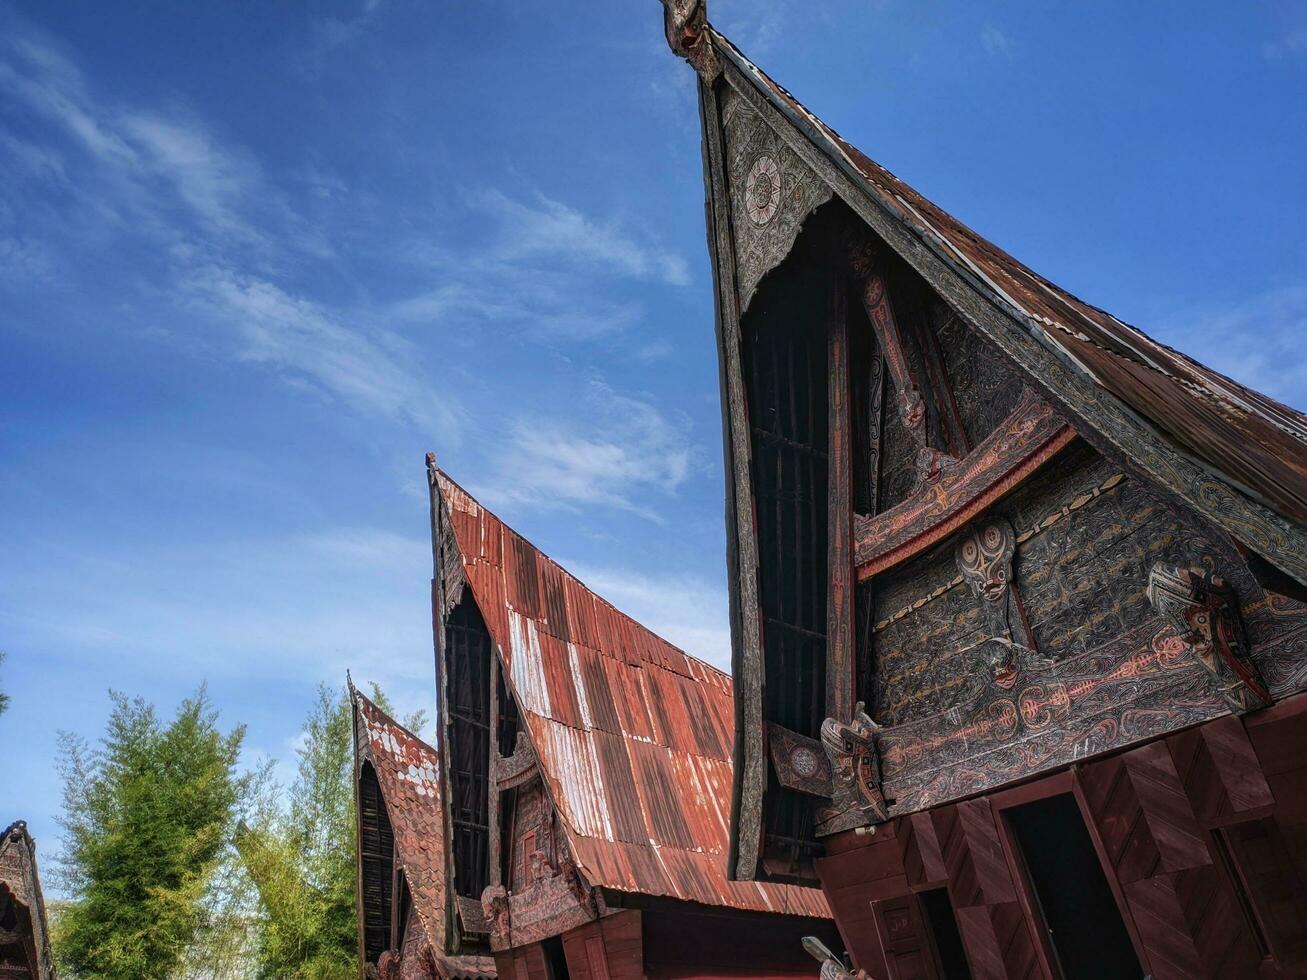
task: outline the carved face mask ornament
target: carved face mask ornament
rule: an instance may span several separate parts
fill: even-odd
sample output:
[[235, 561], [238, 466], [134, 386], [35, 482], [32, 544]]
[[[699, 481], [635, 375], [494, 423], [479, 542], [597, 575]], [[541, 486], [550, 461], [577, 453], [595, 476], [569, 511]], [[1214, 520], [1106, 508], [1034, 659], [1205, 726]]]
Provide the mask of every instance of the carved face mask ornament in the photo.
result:
[[988, 604], [1001, 606], [1004, 626], [1007, 622], [1006, 603], [1012, 570], [1012, 561], [1015, 548], [1015, 535], [1010, 525], [1001, 519], [991, 519], [972, 526], [964, 535], [956, 548], [956, 564], [965, 582], [975, 596]]
[[1248, 655], [1247, 643], [1240, 617], [1238, 596], [1224, 580], [1199, 568], [1185, 568], [1158, 563], [1151, 569], [1148, 587], [1148, 599], [1160, 615], [1172, 623], [1212, 679], [1213, 686], [1234, 713], [1240, 714], [1271, 704], [1271, 697], [1257, 668]]

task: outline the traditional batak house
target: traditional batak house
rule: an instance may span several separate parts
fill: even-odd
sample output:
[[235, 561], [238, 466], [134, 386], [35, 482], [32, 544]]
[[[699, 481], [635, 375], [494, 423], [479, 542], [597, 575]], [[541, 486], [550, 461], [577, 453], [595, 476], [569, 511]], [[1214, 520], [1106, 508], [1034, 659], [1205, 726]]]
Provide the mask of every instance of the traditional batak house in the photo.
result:
[[1307, 418], [1208, 369], [1042, 279], [848, 144], [711, 27], [698, 0], [665, 0], [667, 40], [697, 71], [722, 386], [736, 721], [730, 862], [739, 881], [821, 883], [856, 967], [877, 978], [1158, 978], [1307, 976], [1307, 588]]
[[28, 832], [25, 822], [17, 821], [4, 830], [0, 840], [0, 980], [54, 980], [55, 975], [49, 942], [48, 928], [37, 867], [35, 842]]
[[497, 976], [492, 958], [480, 955], [447, 956], [447, 852], [437, 751], [396, 722], [350, 684], [353, 716], [357, 832], [359, 945], [362, 976], [382, 980], [480, 980]]
[[799, 943], [810, 933], [839, 946], [828, 907], [815, 887], [728, 881], [726, 863], [731, 772], [732, 694], [728, 676], [672, 646], [604, 601], [479, 504], [429, 461], [436, 574], [433, 581], [442, 756], [435, 796], [443, 795], [448, 858], [443, 899], [450, 952], [492, 951], [500, 975], [514, 980], [656, 978], [805, 977], [815, 969]]

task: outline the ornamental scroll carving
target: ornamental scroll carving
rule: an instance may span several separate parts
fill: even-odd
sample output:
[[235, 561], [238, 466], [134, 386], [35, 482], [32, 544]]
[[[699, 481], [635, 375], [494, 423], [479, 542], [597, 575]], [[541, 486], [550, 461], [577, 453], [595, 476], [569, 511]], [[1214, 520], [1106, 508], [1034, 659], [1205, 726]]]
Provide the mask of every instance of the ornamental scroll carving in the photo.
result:
[[782, 262], [790, 252], [808, 215], [832, 197], [832, 191], [730, 86], [726, 86], [722, 100], [722, 123], [725, 136], [725, 159], [735, 247], [737, 285], [741, 311], [746, 310], [763, 276]]
[[887, 802], [881, 790], [881, 769], [878, 742], [879, 725], [866, 714], [863, 702], [855, 706], [851, 722], [843, 723], [834, 718], [826, 718], [821, 727], [821, 742], [831, 763], [833, 796], [830, 811], [822, 815], [823, 833], [830, 833], [837, 829], [885, 821], [888, 816]]
[[1157, 562], [1151, 570], [1148, 587], [1149, 600], [1159, 614], [1169, 621], [1191, 648], [1196, 658], [1208, 674], [1215, 689], [1234, 713], [1241, 714], [1271, 704], [1271, 697], [1257, 668], [1251, 661], [1235, 591], [1221, 578], [1196, 568], [1182, 568]]

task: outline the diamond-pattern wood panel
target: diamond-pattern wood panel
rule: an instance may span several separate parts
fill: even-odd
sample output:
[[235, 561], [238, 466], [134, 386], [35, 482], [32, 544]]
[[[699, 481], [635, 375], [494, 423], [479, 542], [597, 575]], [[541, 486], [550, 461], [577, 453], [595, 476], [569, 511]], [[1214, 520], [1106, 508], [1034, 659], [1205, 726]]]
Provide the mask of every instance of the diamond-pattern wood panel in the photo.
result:
[[1160, 872], [1171, 872], [1212, 863], [1212, 856], [1165, 742], [1157, 742], [1084, 768], [1081, 781], [1089, 807], [1118, 879], [1123, 883], [1144, 879]]
[[944, 881], [948, 875], [937, 834], [929, 813], [919, 812], [901, 820], [902, 863], [907, 881], [914, 886]]
[[1241, 720], [1232, 714], [1202, 726], [1170, 736], [1167, 741], [1172, 758], [1197, 818], [1206, 827], [1226, 822], [1244, 812], [1272, 805], [1275, 801]]
[[1217, 867], [1209, 865], [1171, 873], [1163, 873], [1128, 884], [1124, 889], [1155, 980], [1232, 980], [1257, 977], [1260, 958], [1246, 930], [1243, 914], [1235, 903]]
[[960, 931], [975, 980], [1021, 980], [1042, 975], [1032, 936], [1017, 895], [989, 801], [983, 798], [961, 802], [929, 813], [948, 875], [948, 886]]

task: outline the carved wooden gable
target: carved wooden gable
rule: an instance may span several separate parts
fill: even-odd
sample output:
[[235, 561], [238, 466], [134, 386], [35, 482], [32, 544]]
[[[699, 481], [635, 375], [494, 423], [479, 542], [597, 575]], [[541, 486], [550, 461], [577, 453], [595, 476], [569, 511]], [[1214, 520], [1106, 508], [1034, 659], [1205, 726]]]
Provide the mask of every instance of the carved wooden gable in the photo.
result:
[[818, 839], [970, 794], [1233, 711], [1244, 712], [1307, 682], [1307, 609], [1288, 594], [1264, 592], [1230, 537], [1181, 489], [1135, 470], [1136, 455], [1113, 454], [1099, 415], [1071, 416], [1057, 365], [1036, 373], [1015, 347], [979, 322], [972, 296], [924, 275], [922, 253], [873, 215], [839, 175], [844, 164], [862, 165], [844, 145], [828, 167], [809, 141], [821, 125], [777, 87], [756, 89], [761, 73], [728, 57], [702, 89], [722, 128], [707, 134], [708, 179], [713, 196], [730, 488], [732, 588], [740, 607], [733, 631], [742, 725], [737, 750], [736, 873], [810, 881]]
[[762, 277], [781, 262], [790, 251], [806, 218], [815, 208], [831, 198], [831, 190], [731, 87], [723, 90], [721, 117], [726, 149], [726, 172], [732, 217], [740, 307], [746, 310]]

